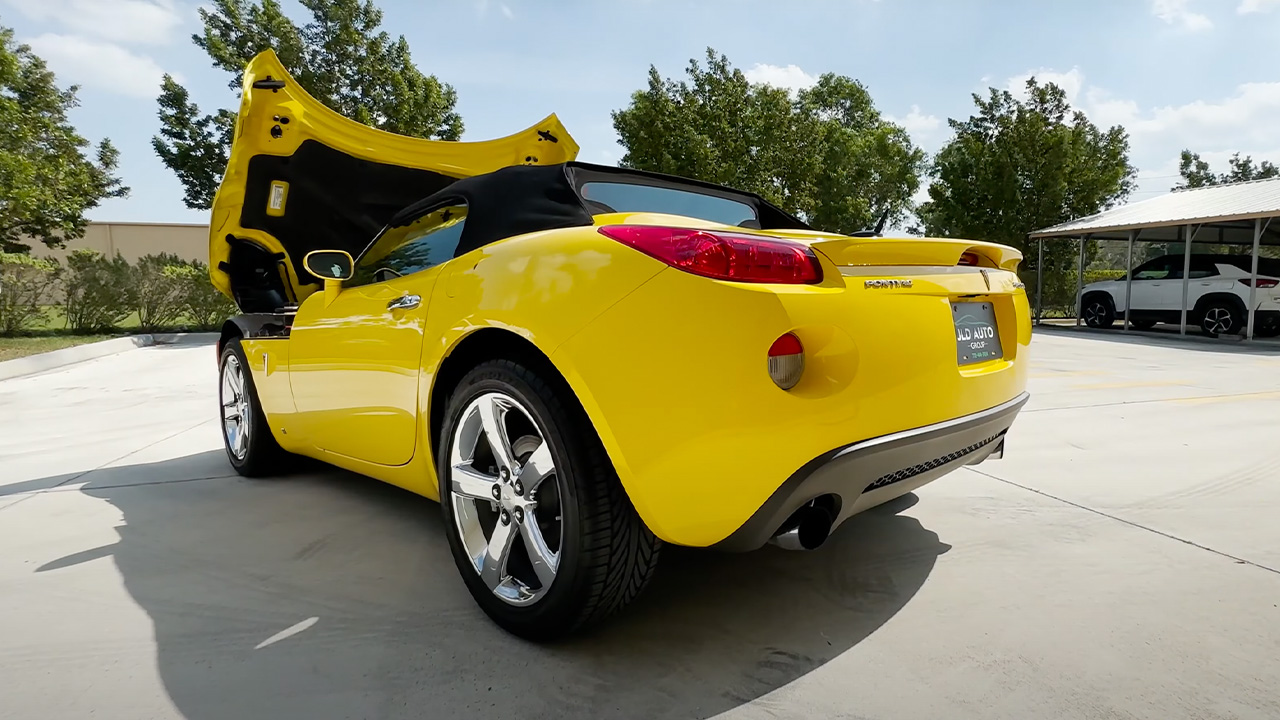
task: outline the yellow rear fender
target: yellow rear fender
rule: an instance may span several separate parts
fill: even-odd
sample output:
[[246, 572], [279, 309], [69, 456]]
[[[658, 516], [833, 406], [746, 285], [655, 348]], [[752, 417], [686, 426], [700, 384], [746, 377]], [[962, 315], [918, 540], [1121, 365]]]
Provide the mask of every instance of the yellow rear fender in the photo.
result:
[[[602, 314], [665, 269], [666, 265], [599, 234], [593, 226], [533, 233], [489, 245], [452, 260], [434, 289], [425, 335], [423, 374], [431, 381], [421, 383], [420, 409], [433, 421], [423, 430], [428, 433], [424, 447], [435, 447], [435, 433], [453, 385], [478, 359], [467, 353], [465, 362], [449, 363], [464, 355], [458, 351], [485, 331], [485, 347], [510, 349], [530, 346], [551, 362], [558, 347]], [[599, 430], [604, 420], [592, 412], [587, 388], [574, 378], [568, 368], [556, 364], [557, 371], [567, 380]], [[509, 339], [494, 341], [495, 330]]]

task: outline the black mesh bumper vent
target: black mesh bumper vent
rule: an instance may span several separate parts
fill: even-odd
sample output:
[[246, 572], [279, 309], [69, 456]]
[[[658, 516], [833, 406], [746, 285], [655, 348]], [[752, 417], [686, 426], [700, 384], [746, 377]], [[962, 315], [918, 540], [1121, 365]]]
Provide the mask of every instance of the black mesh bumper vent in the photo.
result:
[[913, 477], [953, 462], [980, 450], [1001, 438], [1004, 432], [988, 438], [938, 458], [890, 473], [879, 478], [864, 489], [863, 494]]

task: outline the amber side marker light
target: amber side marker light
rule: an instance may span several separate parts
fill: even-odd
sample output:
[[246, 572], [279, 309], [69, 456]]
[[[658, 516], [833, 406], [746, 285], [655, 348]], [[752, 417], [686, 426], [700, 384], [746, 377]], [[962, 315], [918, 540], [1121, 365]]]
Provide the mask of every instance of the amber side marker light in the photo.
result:
[[804, 369], [804, 351], [803, 346], [798, 337], [792, 333], [787, 333], [775, 340], [768, 351], [768, 372], [774, 383], [784, 390], [791, 390], [799, 381]]

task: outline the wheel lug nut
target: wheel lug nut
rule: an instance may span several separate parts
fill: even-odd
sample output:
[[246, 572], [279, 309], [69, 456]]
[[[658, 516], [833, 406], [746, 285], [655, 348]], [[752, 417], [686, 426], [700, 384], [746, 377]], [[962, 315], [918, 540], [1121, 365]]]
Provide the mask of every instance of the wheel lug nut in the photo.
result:
[[514, 511], [515, 519], [517, 523], [523, 523], [524, 519], [524, 513], [522, 509], [517, 507]]
[[517, 494], [522, 495], [524, 494], [524, 490], [521, 483], [517, 480], [513, 489]]
[[501, 498], [501, 491], [499, 487], [495, 484], [492, 489], [492, 495], [496, 501]]
[[510, 471], [506, 468], [500, 468], [499, 475], [502, 481], [505, 482], [510, 479]]
[[504, 510], [501, 514], [500, 519], [502, 524], [506, 525], [510, 524], [511, 518], [510, 514]]

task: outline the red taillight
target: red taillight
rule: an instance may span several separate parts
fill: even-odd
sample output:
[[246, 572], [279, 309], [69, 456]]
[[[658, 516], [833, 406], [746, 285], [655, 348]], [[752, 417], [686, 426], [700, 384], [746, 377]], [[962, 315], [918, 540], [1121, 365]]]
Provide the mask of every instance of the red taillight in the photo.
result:
[[803, 372], [804, 366], [803, 346], [797, 336], [791, 333], [786, 333], [775, 340], [768, 351], [768, 371], [771, 378], [781, 389], [788, 390], [794, 387], [798, 382]]
[[[1259, 278], [1257, 284], [1257, 288], [1262, 289], [1269, 288], [1273, 288], [1280, 284], [1280, 280], [1264, 278]], [[1240, 279], [1241, 284], [1247, 287], [1253, 287], [1251, 278]]]
[[977, 266], [979, 263], [979, 257], [976, 253], [970, 252], [966, 252], [961, 255], [958, 265], [967, 266]]
[[695, 274], [716, 279], [758, 283], [814, 284], [822, 281], [822, 270], [814, 251], [806, 245], [782, 239], [735, 233], [716, 232], [694, 229], [637, 225], [615, 225], [598, 228], [600, 233], [681, 270]]

